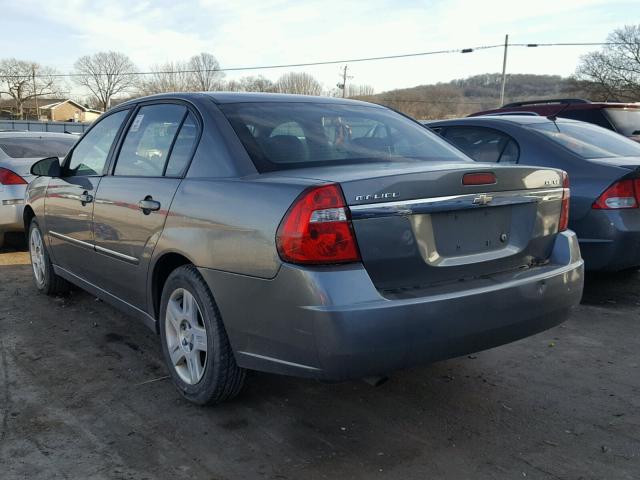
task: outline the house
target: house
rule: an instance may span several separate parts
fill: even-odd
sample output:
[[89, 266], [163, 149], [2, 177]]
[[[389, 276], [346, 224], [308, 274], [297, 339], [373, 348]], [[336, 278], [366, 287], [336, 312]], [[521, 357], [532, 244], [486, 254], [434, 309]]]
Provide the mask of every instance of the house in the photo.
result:
[[91, 122], [98, 118], [104, 112], [86, 107], [70, 99], [49, 103], [45, 105], [39, 106], [40, 116], [40, 120], [51, 121]]
[[[91, 122], [98, 118], [103, 112], [99, 110], [88, 108], [73, 100], [61, 98], [56, 99], [48, 98], [39, 98], [38, 100], [30, 99], [23, 104], [23, 111], [25, 119], [31, 120], [52, 121]], [[17, 114], [15, 103], [12, 99], [3, 99], [0, 103], [0, 118], [15, 118]]]

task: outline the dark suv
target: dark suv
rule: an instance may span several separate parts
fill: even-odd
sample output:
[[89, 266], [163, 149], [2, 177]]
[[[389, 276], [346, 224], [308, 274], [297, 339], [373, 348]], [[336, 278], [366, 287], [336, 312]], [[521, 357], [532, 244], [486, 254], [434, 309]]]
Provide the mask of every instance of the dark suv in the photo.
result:
[[617, 132], [634, 140], [640, 142], [640, 103], [591, 102], [583, 99], [570, 99], [554, 99], [522, 101], [507, 104], [500, 108], [478, 112], [468, 116], [495, 115], [517, 112], [523, 114], [527, 113], [550, 117], [563, 117], [595, 124]]

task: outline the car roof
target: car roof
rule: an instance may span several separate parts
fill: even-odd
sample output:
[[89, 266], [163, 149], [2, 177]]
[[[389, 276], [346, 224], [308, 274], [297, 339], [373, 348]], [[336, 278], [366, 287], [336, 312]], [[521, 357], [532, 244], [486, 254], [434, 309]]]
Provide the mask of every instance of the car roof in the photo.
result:
[[494, 125], [498, 124], [517, 124], [521, 125], [540, 124], [555, 122], [558, 123], [584, 123], [576, 120], [558, 117], [554, 120], [544, 116], [503, 115], [498, 116], [489, 115], [485, 116], [467, 117], [445, 120], [423, 123], [427, 126], [443, 126], [455, 124], [470, 124], [485, 123]]
[[75, 138], [74, 136], [68, 133], [56, 132], [49, 132], [27, 131], [4, 131], [0, 130], [0, 138], [66, 138]]
[[217, 104], [278, 102], [297, 103], [323, 103], [366, 106], [384, 108], [382, 106], [368, 102], [334, 97], [288, 94], [253, 92], [175, 92], [177, 93], [160, 94], [132, 99], [117, 106], [118, 107], [134, 104], [150, 100], [174, 99], [193, 100], [208, 98]]

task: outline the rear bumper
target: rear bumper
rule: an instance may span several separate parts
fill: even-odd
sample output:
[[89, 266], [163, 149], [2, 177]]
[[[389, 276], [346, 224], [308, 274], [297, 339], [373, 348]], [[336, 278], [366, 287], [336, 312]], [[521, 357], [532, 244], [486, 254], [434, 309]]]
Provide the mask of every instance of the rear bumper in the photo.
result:
[[629, 209], [627, 210], [591, 210], [587, 216], [576, 225], [581, 250], [585, 263], [585, 269], [590, 270], [615, 271], [640, 266], [640, 209]]
[[8, 186], [0, 186], [0, 233], [22, 231], [24, 230], [23, 218], [24, 202], [26, 187], [25, 185], [10, 185]]
[[379, 374], [474, 352], [513, 341], [547, 329], [564, 321], [581, 298], [583, 283], [583, 266], [575, 233], [566, 232], [557, 236], [550, 265], [426, 290], [413, 294], [411, 298], [385, 298], [375, 289], [362, 265], [327, 268], [303, 268], [284, 265], [274, 280], [260, 280], [204, 269], [200, 269], [216, 297], [238, 364], [246, 368], [334, 381]]

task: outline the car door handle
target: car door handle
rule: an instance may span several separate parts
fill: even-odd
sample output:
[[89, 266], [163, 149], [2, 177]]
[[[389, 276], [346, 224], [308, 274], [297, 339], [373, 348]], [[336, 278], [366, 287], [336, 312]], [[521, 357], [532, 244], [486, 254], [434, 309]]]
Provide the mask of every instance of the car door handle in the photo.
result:
[[92, 195], [87, 192], [89, 191], [84, 191], [79, 197], [80, 203], [84, 206], [89, 203], [92, 203], [94, 199]]
[[161, 203], [152, 199], [153, 198], [149, 196], [140, 201], [138, 205], [140, 210], [146, 215], [150, 214], [151, 211], [158, 211], [161, 207]]

